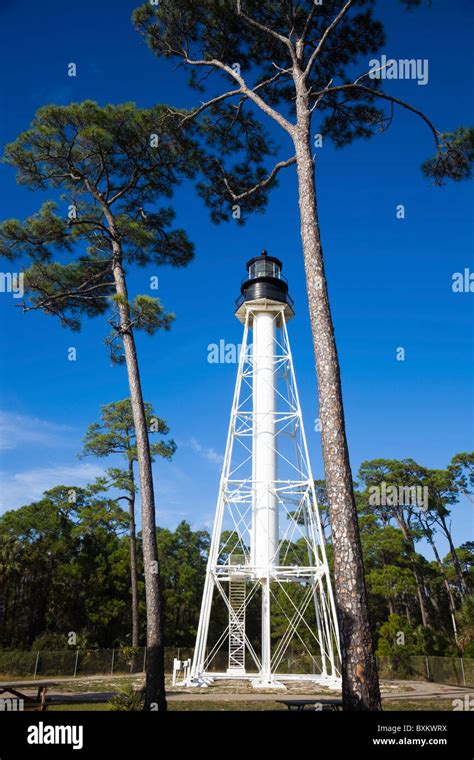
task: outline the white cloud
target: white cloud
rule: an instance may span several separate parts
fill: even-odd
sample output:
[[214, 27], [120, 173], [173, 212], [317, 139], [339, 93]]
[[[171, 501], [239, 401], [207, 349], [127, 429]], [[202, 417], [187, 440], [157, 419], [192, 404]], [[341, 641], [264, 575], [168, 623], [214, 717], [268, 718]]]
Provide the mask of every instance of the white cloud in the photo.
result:
[[[92, 482], [104, 473], [105, 466], [85, 462], [76, 464], [39, 467], [9, 474], [0, 472], [0, 514], [9, 509], [15, 509], [40, 499], [45, 491], [57, 485], [84, 486]], [[191, 479], [181, 470], [171, 463], [165, 476], [154, 469], [154, 485], [156, 505], [157, 523], [161, 526], [174, 528], [180, 520], [189, 518], [189, 512], [183, 505], [183, 490], [186, 483], [185, 494], [190, 487]], [[141, 523], [140, 498], [138, 494], [136, 509], [137, 513], [137, 524], [140, 529]]]
[[73, 430], [70, 426], [57, 424], [40, 418], [8, 412], [0, 411], [0, 451], [7, 451], [20, 448], [26, 445], [31, 446], [54, 447], [59, 445], [64, 446], [69, 440], [73, 440], [71, 434]]
[[61, 466], [41, 467], [34, 468], [20, 472], [9, 474], [1, 473], [0, 478], [0, 489], [2, 494], [0, 504], [0, 511], [19, 507], [41, 498], [43, 492], [57, 485], [72, 485], [82, 486], [92, 482], [97, 477], [103, 473], [103, 468], [91, 463], [85, 463], [71, 466], [65, 465]]
[[191, 438], [188, 444], [194, 452], [203, 458], [215, 464], [222, 464], [224, 457], [216, 452], [213, 448], [204, 446], [198, 441], [194, 438]]

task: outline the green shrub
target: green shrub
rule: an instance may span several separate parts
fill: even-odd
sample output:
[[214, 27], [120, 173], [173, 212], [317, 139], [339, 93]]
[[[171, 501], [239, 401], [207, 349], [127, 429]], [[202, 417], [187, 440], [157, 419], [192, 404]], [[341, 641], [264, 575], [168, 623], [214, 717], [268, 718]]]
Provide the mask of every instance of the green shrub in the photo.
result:
[[9, 650], [4, 651], [0, 651], [0, 676], [4, 677], [8, 676], [23, 677], [33, 676], [36, 662], [36, 653], [32, 652], [26, 652], [18, 650]]
[[380, 628], [376, 654], [380, 656], [387, 656], [395, 655], [404, 657], [408, 655], [421, 655], [425, 653], [424, 646], [423, 634], [419, 627], [415, 628], [409, 623], [407, 619], [399, 615], [391, 614], [388, 619]]
[[118, 694], [109, 701], [111, 711], [140, 711], [143, 709], [144, 699], [144, 690], [135, 690], [132, 686], [128, 686], [120, 689]]
[[68, 637], [66, 633], [54, 633], [45, 631], [36, 637], [31, 646], [31, 651], [37, 652], [46, 650], [51, 651], [67, 650], [69, 648], [68, 643]]

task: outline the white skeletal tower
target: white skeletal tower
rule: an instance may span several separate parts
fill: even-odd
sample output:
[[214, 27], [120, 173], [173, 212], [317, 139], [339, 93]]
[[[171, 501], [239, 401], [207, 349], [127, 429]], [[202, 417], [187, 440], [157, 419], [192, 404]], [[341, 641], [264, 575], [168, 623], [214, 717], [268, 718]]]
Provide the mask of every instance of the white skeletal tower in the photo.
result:
[[257, 687], [277, 687], [290, 680], [309, 680], [332, 686], [340, 686], [338, 628], [321, 523], [309, 459], [286, 324], [295, 315], [286, 280], [281, 274], [281, 262], [265, 252], [247, 262], [248, 274], [242, 284], [235, 316], [245, 325], [209, 556], [195, 650], [188, 681], [190, 685], [209, 683], [211, 679], [248, 679]]

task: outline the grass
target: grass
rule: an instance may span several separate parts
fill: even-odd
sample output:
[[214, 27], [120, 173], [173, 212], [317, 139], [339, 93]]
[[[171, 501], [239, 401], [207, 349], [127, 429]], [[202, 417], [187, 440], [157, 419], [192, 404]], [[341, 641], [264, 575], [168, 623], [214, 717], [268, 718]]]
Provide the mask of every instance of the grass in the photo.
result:
[[[214, 702], [210, 700], [200, 701], [188, 700], [190, 701], [168, 701], [168, 710], [173, 711], [237, 711], [241, 712], [252, 711], [287, 710], [287, 708], [272, 701], [218, 701]], [[384, 711], [453, 711], [452, 700], [392, 700], [384, 701]], [[76, 704], [53, 705], [49, 706], [48, 711], [110, 711], [109, 703], [74, 703]]]
[[453, 699], [436, 699], [434, 700], [424, 699], [407, 701], [403, 700], [388, 700], [384, 702], [384, 711], [445, 711], [449, 712], [453, 710]]
[[204, 701], [172, 701], [168, 702], [168, 708], [172, 711], [237, 711], [241, 712], [252, 711], [264, 711], [287, 710], [286, 706], [278, 704], [273, 701], [238, 701], [234, 702], [230, 701], [222, 701], [214, 702], [208, 700]]
[[[206, 702], [168, 701], [168, 710], [173, 712], [178, 711], [192, 712], [197, 711], [250, 711], [287, 710], [284, 706], [275, 704], [275, 702], [254, 701], [245, 702], [241, 701], [235, 702], [212, 702], [206, 699]], [[110, 711], [110, 705], [107, 703], [74, 703], [76, 704], [54, 705], [48, 706], [48, 712], [53, 711]]]
[[116, 692], [122, 688], [127, 684], [135, 684], [137, 688], [143, 685], [144, 677], [140, 674], [134, 675], [127, 675], [120, 678], [109, 678], [89, 680], [78, 678], [74, 680], [58, 680], [58, 688], [60, 691], [74, 693], [107, 693]]
[[110, 711], [110, 706], [106, 703], [75, 703], [73, 704], [63, 704], [61, 705], [57, 704], [48, 706], [47, 712], [66, 712], [73, 711], [71, 712], [82, 711]]

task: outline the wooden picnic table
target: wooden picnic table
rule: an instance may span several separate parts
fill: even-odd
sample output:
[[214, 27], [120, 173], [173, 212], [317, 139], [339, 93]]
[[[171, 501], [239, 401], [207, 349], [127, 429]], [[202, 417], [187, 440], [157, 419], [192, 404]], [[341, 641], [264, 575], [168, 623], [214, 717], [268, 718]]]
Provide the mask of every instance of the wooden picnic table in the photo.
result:
[[[275, 701], [279, 703], [285, 704], [290, 711], [304, 711], [307, 705], [311, 706], [320, 705], [322, 710], [326, 709], [330, 711], [338, 711], [342, 710], [342, 699], [329, 698], [311, 699], [280, 699]], [[316, 706], [313, 710], [317, 711]]]
[[[16, 681], [8, 683], [0, 682], [0, 700], [11, 699], [11, 697], [5, 697], [2, 695], [9, 694], [19, 700], [23, 700], [24, 711], [47, 711], [46, 695], [48, 687], [57, 683], [54, 681], [32, 681], [18, 682]], [[35, 688], [37, 691], [36, 696], [31, 696], [24, 693], [24, 688]]]

